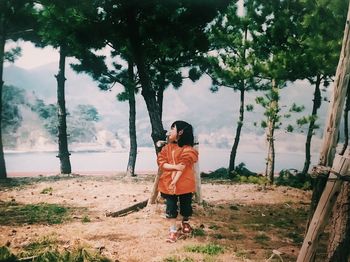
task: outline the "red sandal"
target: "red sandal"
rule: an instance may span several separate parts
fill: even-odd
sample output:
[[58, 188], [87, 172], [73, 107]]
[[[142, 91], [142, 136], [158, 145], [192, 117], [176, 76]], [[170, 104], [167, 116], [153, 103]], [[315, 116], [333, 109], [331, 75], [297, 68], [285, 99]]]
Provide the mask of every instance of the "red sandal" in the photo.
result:
[[192, 233], [193, 230], [189, 223], [186, 221], [182, 221], [182, 233], [184, 234], [188, 234]]

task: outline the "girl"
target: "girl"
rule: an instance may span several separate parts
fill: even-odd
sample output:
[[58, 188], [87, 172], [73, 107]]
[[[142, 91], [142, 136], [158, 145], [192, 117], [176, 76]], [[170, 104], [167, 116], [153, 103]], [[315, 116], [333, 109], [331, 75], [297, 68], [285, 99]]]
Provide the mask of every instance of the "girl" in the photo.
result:
[[[189, 218], [192, 214], [192, 194], [195, 190], [194, 164], [198, 159], [198, 152], [193, 148], [194, 142], [192, 125], [184, 121], [176, 121], [171, 125], [171, 129], [168, 135], [168, 144], [162, 148], [161, 152], [158, 155], [157, 161], [160, 169], [163, 171], [159, 181], [158, 189], [161, 193], [161, 196], [166, 199], [166, 218], [171, 220], [170, 233], [167, 242], [175, 242], [181, 233], [190, 233], [192, 229], [188, 222]], [[181, 232], [178, 232], [176, 225], [176, 220], [178, 213], [178, 201], [179, 203], [179, 210], [182, 217], [182, 223]]]

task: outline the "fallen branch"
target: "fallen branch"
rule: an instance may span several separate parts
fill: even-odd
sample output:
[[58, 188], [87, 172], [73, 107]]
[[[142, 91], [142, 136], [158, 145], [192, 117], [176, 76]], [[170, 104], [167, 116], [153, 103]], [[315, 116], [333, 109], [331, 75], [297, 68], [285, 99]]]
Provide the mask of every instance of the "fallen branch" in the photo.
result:
[[141, 202], [135, 204], [131, 206], [115, 212], [110, 212], [105, 215], [107, 216], [116, 217], [120, 217], [125, 216], [133, 212], [136, 212], [146, 207], [148, 202], [148, 199]]
[[29, 261], [35, 261], [33, 260], [39, 256], [31, 256], [31, 257], [17, 258], [18, 261], [24, 261], [22, 262]]

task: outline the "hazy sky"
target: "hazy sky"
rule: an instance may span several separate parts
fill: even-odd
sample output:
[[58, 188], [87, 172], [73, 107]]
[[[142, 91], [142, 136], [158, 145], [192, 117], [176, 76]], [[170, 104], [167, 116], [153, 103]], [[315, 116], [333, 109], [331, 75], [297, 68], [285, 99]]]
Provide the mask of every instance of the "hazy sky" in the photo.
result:
[[6, 50], [18, 46], [22, 47], [22, 55], [16, 60], [14, 64], [19, 67], [26, 69], [31, 69], [43, 65], [53, 62], [58, 61], [59, 59], [58, 51], [50, 47], [41, 48], [37, 48], [30, 42], [18, 41], [17, 43], [11, 42], [6, 42]]

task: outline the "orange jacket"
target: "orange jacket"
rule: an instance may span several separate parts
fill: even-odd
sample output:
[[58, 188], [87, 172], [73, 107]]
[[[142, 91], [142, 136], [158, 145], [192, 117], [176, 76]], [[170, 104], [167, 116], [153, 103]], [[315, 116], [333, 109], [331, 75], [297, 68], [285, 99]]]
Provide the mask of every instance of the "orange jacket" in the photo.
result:
[[180, 147], [177, 144], [171, 143], [163, 147], [161, 151], [158, 155], [157, 160], [158, 165], [162, 172], [159, 182], [158, 186], [158, 190], [163, 193], [168, 194], [174, 194], [174, 192], [170, 192], [168, 188], [172, 180], [171, 176], [174, 170], [164, 169], [163, 166], [165, 163], [172, 164], [178, 164], [182, 163], [185, 167], [179, 179], [176, 184], [175, 194], [178, 195], [188, 193], [195, 192], [195, 184], [194, 167], [194, 163], [198, 161], [198, 154], [197, 150], [192, 147], [187, 145]]

